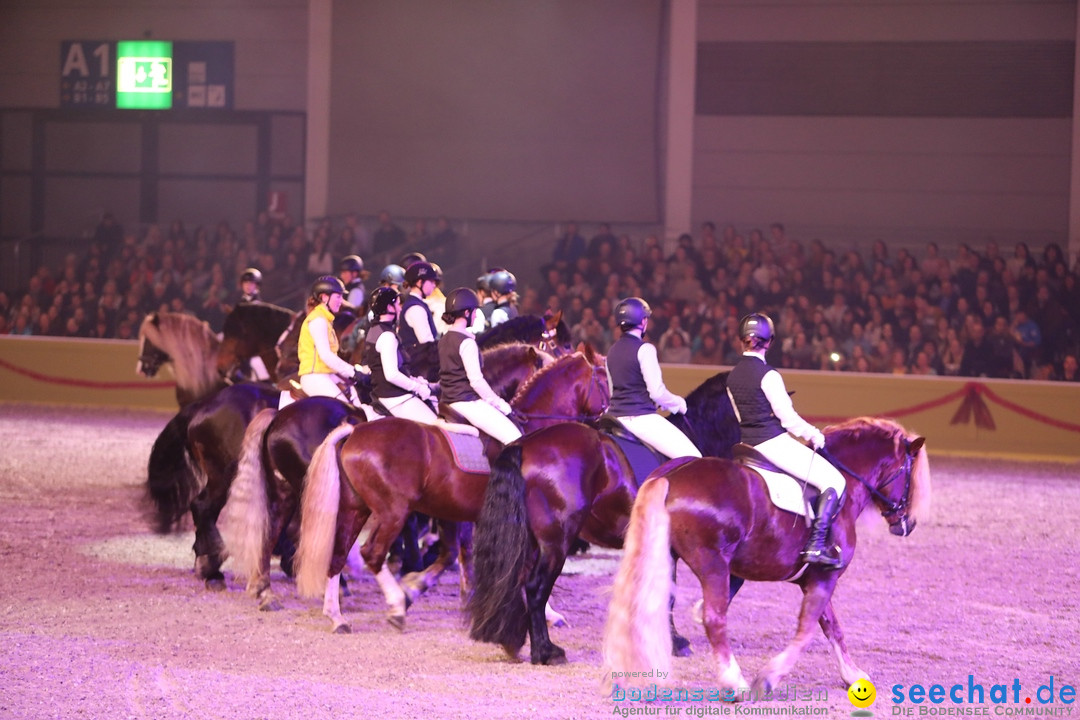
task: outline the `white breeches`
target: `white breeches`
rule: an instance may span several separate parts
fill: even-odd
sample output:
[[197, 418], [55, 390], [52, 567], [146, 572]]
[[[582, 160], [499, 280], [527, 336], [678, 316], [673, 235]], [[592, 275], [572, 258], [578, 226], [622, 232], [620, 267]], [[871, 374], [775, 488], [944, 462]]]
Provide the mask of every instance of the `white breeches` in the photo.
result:
[[338, 376], [334, 374], [310, 373], [300, 376], [300, 382], [301, 388], [306, 395], [313, 396], [333, 397], [358, 407], [361, 406], [354, 387], [348, 386], [348, 395], [344, 395], [338, 384]]
[[825, 459], [791, 435], [786, 433], [754, 446], [760, 452], [775, 465], [790, 474], [805, 481], [822, 491], [828, 488], [834, 489], [838, 497], [842, 495], [846, 486], [844, 476]]
[[669, 458], [686, 457], [702, 458], [702, 454], [682, 431], [661, 415], [653, 413], [647, 415], [618, 417], [619, 422], [636, 437], [642, 442]]
[[450, 407], [467, 419], [472, 425], [491, 436], [504, 445], [508, 444], [521, 437], [521, 432], [510, 419], [484, 400], [451, 403]]
[[438, 422], [438, 417], [430, 405], [415, 395], [409, 394], [387, 398], [378, 398], [381, 402], [393, 416], [428, 424], [434, 424]]

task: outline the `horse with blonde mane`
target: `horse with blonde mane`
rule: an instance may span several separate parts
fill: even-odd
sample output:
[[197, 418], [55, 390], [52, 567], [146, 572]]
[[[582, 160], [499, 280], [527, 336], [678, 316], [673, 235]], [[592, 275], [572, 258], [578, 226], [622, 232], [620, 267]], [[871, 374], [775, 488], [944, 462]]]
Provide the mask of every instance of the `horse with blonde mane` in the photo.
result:
[[834, 652], [845, 688], [868, 675], [851, 661], [831, 600], [836, 584], [853, 559], [856, 542], [855, 521], [870, 505], [878, 508], [894, 535], [907, 536], [929, 508], [930, 478], [924, 438], [912, 436], [898, 424], [886, 419], [859, 418], [825, 429], [827, 456], [846, 478], [845, 500], [831, 531], [842, 563], [838, 568], [803, 564], [798, 557], [809, 533], [805, 523], [789, 511], [775, 507], [762, 476], [745, 465], [724, 459], [673, 459], [653, 472], [638, 491], [614, 588], [603, 643], [605, 684], [632, 671], [670, 671], [672, 650], [668, 619], [672, 558], [682, 559], [701, 581], [704, 597], [704, 623], [726, 699], [740, 699], [749, 687], [730, 648], [726, 625], [731, 575], [755, 581], [788, 581], [797, 583], [804, 593], [795, 638], [757, 673], [752, 690], [759, 697], [777, 687], [812, 639], [815, 624], [819, 624]]
[[149, 378], [155, 377], [161, 366], [167, 363], [171, 365], [176, 381], [176, 394], [178, 405], [183, 407], [212, 394], [225, 385], [217, 371], [217, 360], [220, 342], [207, 323], [189, 314], [166, 312], [152, 312], [145, 317], [139, 329], [139, 355], [136, 372]]

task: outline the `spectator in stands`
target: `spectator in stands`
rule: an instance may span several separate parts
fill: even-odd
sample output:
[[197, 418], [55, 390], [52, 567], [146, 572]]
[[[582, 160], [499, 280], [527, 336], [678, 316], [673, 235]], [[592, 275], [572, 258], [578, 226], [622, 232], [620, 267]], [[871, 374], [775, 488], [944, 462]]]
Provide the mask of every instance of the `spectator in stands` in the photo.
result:
[[381, 211], [378, 216], [379, 226], [374, 235], [373, 242], [373, 249], [376, 254], [388, 254], [400, 250], [406, 241], [406, 234], [400, 227], [393, 223], [390, 214], [385, 211]]

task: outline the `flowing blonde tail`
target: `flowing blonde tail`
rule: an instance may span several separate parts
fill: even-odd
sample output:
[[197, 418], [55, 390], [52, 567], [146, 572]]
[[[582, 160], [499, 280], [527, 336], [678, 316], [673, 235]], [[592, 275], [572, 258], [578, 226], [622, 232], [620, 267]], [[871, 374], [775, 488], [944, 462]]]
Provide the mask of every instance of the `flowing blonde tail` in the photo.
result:
[[301, 501], [301, 523], [299, 544], [295, 559], [297, 590], [302, 597], [318, 598], [323, 596], [333, 552], [340, 498], [340, 475], [337, 449], [338, 443], [351, 434], [355, 426], [346, 422], [331, 432], [317, 449], [306, 473]]
[[276, 409], [268, 408], [259, 412], [248, 425], [243, 438], [236, 476], [230, 488], [228, 500], [222, 511], [219, 527], [226, 549], [233, 562], [235, 572], [251, 581], [261, 574], [263, 552], [268, 541], [269, 521], [267, 506], [267, 484], [262, 459], [263, 439], [267, 428], [276, 415]]
[[602, 689], [609, 694], [613, 680], [623, 685], [636, 683], [622, 681], [618, 673], [660, 670], [670, 674], [672, 646], [668, 617], [672, 578], [672, 561], [670, 549], [670, 516], [665, 506], [669, 485], [666, 477], [649, 479], [639, 489], [625, 538], [624, 553], [616, 577], [603, 638], [603, 666]]

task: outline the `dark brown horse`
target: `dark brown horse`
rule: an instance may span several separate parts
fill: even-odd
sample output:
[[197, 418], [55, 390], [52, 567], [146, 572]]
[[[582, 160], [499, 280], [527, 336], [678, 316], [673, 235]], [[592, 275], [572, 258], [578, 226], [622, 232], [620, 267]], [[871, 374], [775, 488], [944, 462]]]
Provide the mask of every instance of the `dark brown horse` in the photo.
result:
[[[278, 381], [277, 369], [281, 355], [279, 346], [293, 325], [302, 319], [300, 315], [280, 306], [262, 302], [239, 303], [226, 317], [223, 326], [223, 335], [216, 360], [217, 373], [228, 382], [267, 380], [274, 383]], [[251, 363], [254, 358], [259, 358], [269, 377], [262, 377], [254, 373]]]
[[626, 549], [617, 575], [604, 636], [605, 678], [609, 681], [624, 672], [670, 669], [671, 646], [666, 609], [671, 590], [671, 557], [683, 560], [700, 580], [704, 594], [704, 624], [717, 664], [720, 686], [734, 699], [748, 687], [728, 641], [727, 622], [730, 577], [734, 574], [753, 581], [795, 581], [804, 593], [795, 639], [757, 673], [753, 691], [763, 694], [778, 686], [812, 638], [817, 623], [833, 648], [845, 687], [867, 676], [852, 663], [831, 600], [836, 584], [854, 557], [856, 541], [855, 520], [869, 505], [877, 507], [895, 535], [906, 536], [929, 506], [930, 482], [924, 438], [912, 436], [894, 421], [862, 417], [825, 430], [826, 451], [847, 481], [844, 504], [832, 528], [832, 539], [839, 548], [841, 567], [806, 566], [798, 559], [809, 532], [799, 518], [774, 506], [761, 476], [741, 464], [721, 459], [679, 459], [659, 467], [640, 488], [626, 538]]
[[176, 380], [176, 394], [178, 406], [183, 407], [211, 395], [224, 385], [216, 370], [215, 364], [220, 342], [207, 323], [185, 313], [153, 312], [145, 317], [139, 329], [139, 354], [136, 373], [153, 378], [164, 364], [170, 364]]
[[[332, 432], [316, 454], [306, 478], [302, 501], [301, 541], [297, 556], [297, 584], [301, 596], [324, 596], [324, 611], [333, 619], [335, 630], [348, 626], [339, 609], [336, 589], [326, 580], [341, 572], [348, 552], [366, 522], [369, 535], [360, 553], [382, 588], [390, 607], [389, 620], [399, 629], [405, 623], [406, 595], [383, 563], [391, 541], [398, 535], [410, 510], [451, 522], [472, 522], [481, 508], [488, 477], [486, 472], [465, 472], [457, 466], [443, 433], [436, 427], [390, 417], [357, 428]], [[511, 404], [527, 432], [567, 419], [598, 416], [607, 406], [609, 391], [604, 359], [588, 349], [565, 356], [537, 373], [517, 393]], [[415, 597], [446, 568], [458, 548], [449, 546], [444, 535], [444, 546], [438, 560], [410, 589]], [[486, 448], [489, 459], [499, 448], [490, 438]], [[347, 437], [339, 451], [338, 442]]]
[[[248, 578], [247, 589], [258, 601], [260, 609], [272, 610], [280, 607], [270, 587], [270, 559], [272, 550], [284, 531], [296, 523], [296, 512], [306, 472], [316, 450], [331, 431], [345, 423], [355, 425], [364, 421], [363, 413], [335, 399], [322, 397], [301, 399], [278, 412], [272, 409], [264, 410], [249, 425], [244, 436], [241, 458], [222, 517], [222, 533], [228, 553], [238, 574]], [[555, 361], [551, 356], [523, 343], [509, 343], [483, 351], [484, 368], [493, 390], [507, 401], [513, 397], [522, 383], [543, 367]]]
[[[565, 663], [565, 652], [550, 641], [545, 613], [553, 586], [561, 572], [572, 543], [579, 537], [593, 544], [619, 549], [639, 483], [621, 448], [610, 435], [579, 423], [561, 423], [537, 432], [508, 446], [496, 460], [475, 533], [475, 585], [468, 604], [472, 639], [501, 645], [511, 657], [516, 657], [528, 634], [531, 639], [531, 661], [536, 664]], [[726, 371], [709, 379], [687, 397], [688, 413], [671, 417], [705, 455], [731, 457], [731, 447], [740, 439], [738, 422], [726, 393]], [[673, 639], [680, 654], [689, 653], [689, 642], [676, 634], [672, 625]]]

